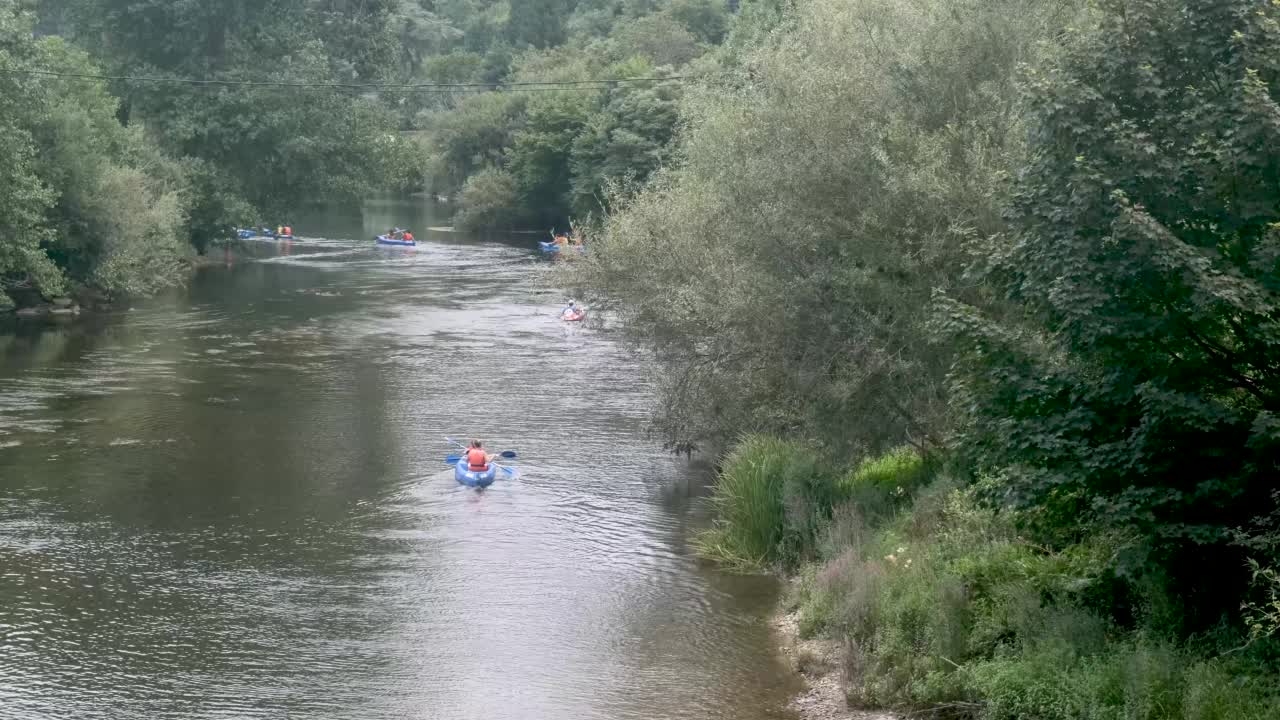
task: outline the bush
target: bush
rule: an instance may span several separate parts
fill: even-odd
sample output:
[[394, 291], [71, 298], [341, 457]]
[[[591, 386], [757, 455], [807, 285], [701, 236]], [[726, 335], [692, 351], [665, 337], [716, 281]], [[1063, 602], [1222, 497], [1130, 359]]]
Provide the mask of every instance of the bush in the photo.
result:
[[1110, 720], [1275, 720], [1280, 706], [1280, 693], [1274, 680], [1258, 674], [1259, 669], [1221, 659], [1201, 659], [1171, 643], [1141, 636], [1110, 643], [1098, 654], [1071, 660], [1053, 652], [1034, 651], [976, 664], [966, 672], [973, 689], [985, 700], [981, 720], [1008, 720], [1074, 718]]
[[[1106, 595], [1115, 591], [1115, 557], [1135, 546], [1132, 534], [1096, 534], [1058, 552], [1037, 546], [1022, 538], [1016, 514], [996, 512], [977, 503], [977, 488], [957, 489], [947, 481], [917, 490], [911, 510], [868, 523], [853, 504], [841, 506], [834, 514], [822, 546], [827, 562], [806, 567], [791, 597], [803, 635], [826, 633], [846, 642], [850, 701], [867, 706], [943, 708], [982, 720], [1207, 720], [1279, 718], [1280, 698], [1274, 668], [1275, 650], [1257, 641], [1248, 653], [1213, 658], [1216, 648], [1239, 647], [1240, 637], [1202, 639], [1196, 647], [1178, 643], [1167, 628], [1178, 620], [1178, 605], [1155, 590], [1130, 589], [1146, 608], [1136, 616], [1154, 629], [1129, 632], [1093, 608], [1107, 608]], [[879, 458], [842, 478], [841, 487], [876, 488], [898, 474], [874, 474], [873, 468], [913, 467]]]
[[819, 532], [825, 527], [831, 512], [832, 483], [823, 470], [815, 450], [804, 444], [765, 436], [751, 436], [741, 441], [724, 460], [712, 499], [716, 518], [714, 527], [700, 536], [696, 542], [700, 553], [738, 571], [755, 572], [776, 565], [791, 566], [813, 553]]
[[467, 180], [462, 190], [459, 203], [460, 209], [454, 222], [460, 229], [469, 230], [492, 229], [511, 226], [517, 221], [519, 212], [519, 199], [514, 178], [502, 170], [488, 169], [475, 174]]
[[878, 563], [867, 561], [860, 556], [858, 549], [851, 548], [842, 555], [820, 566], [810, 566], [798, 586], [793, 602], [798, 611], [799, 633], [805, 637], [811, 637], [825, 631], [845, 636], [856, 636], [864, 634], [877, 623], [878, 598], [885, 570]]
[[931, 477], [931, 471], [917, 451], [909, 447], [903, 447], [864, 461], [837, 483], [837, 493], [841, 500], [855, 504], [864, 516], [872, 520], [886, 519], [909, 502], [912, 493]]

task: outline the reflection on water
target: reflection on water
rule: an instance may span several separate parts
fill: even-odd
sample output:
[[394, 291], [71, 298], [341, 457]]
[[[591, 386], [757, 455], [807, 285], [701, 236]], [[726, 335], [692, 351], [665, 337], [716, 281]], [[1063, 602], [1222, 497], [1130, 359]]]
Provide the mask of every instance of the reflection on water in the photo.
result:
[[[656, 451], [641, 434], [650, 392], [627, 351], [596, 330], [565, 326], [554, 317], [560, 297], [540, 290], [534, 240], [480, 241], [425, 231], [438, 223], [427, 209], [391, 201], [354, 213], [319, 213], [297, 223], [302, 240], [253, 244], [198, 274], [189, 290], [133, 309], [60, 327], [24, 326], [0, 338], [0, 717], [29, 718], [778, 718], [795, 682], [772, 657], [765, 619], [776, 591], [766, 580], [723, 576], [696, 563], [686, 546], [701, 522], [697, 482], [685, 465]], [[482, 436], [492, 448], [518, 450], [521, 476], [480, 494], [457, 486], [443, 463], [445, 435]], [[364, 239], [391, 225], [411, 226], [425, 243], [417, 249], [377, 248]]]

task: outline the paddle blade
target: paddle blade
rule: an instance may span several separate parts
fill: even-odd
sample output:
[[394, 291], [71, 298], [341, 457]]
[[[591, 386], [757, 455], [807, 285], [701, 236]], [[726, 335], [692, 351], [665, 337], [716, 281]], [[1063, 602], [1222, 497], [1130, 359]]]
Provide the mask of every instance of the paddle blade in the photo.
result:
[[458, 463], [462, 458], [459, 456], [454, 455], [445, 457], [444, 462], [449, 465], [454, 465]]
[[517, 453], [514, 451], [503, 451], [500, 456], [507, 459], [513, 459], [517, 458]]

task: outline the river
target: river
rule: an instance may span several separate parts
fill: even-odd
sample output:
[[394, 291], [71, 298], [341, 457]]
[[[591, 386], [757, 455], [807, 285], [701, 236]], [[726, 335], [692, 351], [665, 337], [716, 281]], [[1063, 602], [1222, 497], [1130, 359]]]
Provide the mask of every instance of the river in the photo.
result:
[[[564, 297], [544, 290], [535, 239], [483, 240], [426, 230], [440, 221], [420, 202], [386, 201], [300, 216], [293, 243], [251, 242], [197, 273], [188, 288], [119, 311], [62, 324], [18, 323], [0, 332], [0, 718], [347, 718], [520, 719], [783, 718], [798, 681], [777, 660], [766, 620], [777, 598], [772, 581], [723, 575], [692, 557], [688, 540], [706, 521], [700, 471], [660, 452], [642, 432], [652, 394], [637, 360], [603, 328], [566, 326], [555, 317]], [[484, 438], [488, 448], [517, 450], [520, 476], [481, 492], [460, 487], [443, 463], [446, 436]], [[378, 248], [366, 239], [392, 225], [413, 227], [423, 244], [417, 249]]]

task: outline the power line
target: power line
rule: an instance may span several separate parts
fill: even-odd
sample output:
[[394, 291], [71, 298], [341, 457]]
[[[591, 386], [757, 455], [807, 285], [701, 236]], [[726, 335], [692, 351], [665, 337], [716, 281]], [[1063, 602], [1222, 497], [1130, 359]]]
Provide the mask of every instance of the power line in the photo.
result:
[[680, 75], [665, 77], [649, 77], [585, 80], [503, 82], [489, 83], [333, 83], [207, 79], [152, 76], [132, 76], [62, 72], [46, 70], [0, 68], [0, 74], [51, 77], [139, 83], [169, 83], [199, 86], [321, 89], [409, 92], [435, 92], [444, 93], [459, 92], [593, 90], [606, 89], [624, 84], [695, 80], [705, 76]]

